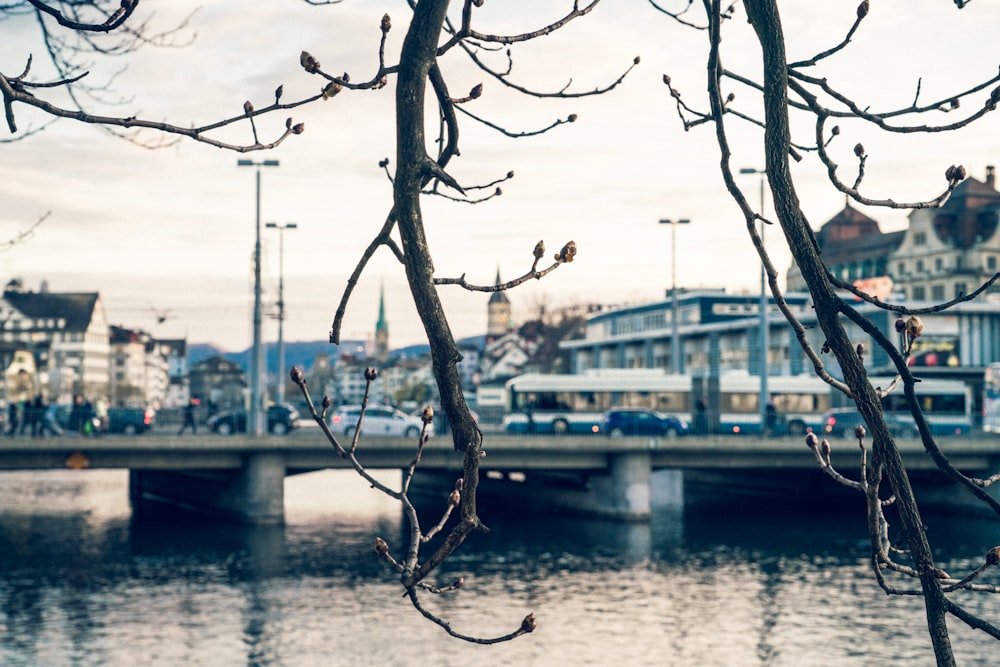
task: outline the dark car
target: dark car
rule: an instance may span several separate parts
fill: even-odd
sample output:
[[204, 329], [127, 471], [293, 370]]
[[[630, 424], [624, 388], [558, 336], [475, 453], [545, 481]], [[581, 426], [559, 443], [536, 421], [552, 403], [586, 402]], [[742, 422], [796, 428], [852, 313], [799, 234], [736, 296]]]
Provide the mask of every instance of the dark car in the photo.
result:
[[[823, 423], [823, 434], [835, 437], [846, 437], [853, 438], [855, 428], [860, 425], [865, 426], [864, 420], [855, 407], [830, 409], [824, 414]], [[920, 435], [912, 416], [889, 413], [882, 413], [891, 434], [895, 437], [912, 438]]]
[[678, 417], [650, 410], [627, 408], [616, 408], [609, 411], [603, 416], [602, 425], [602, 431], [610, 437], [637, 436], [650, 436], [673, 437], [685, 435], [690, 431], [688, 422]]
[[143, 434], [153, 428], [155, 424], [155, 411], [149, 408], [114, 407], [107, 410], [107, 417], [106, 432], [133, 435]]
[[[273, 404], [267, 407], [266, 424], [266, 432], [278, 435], [283, 435], [299, 427], [299, 412], [289, 404]], [[244, 409], [217, 413], [208, 419], [207, 426], [213, 432], [223, 435], [247, 432], [247, 413]]]

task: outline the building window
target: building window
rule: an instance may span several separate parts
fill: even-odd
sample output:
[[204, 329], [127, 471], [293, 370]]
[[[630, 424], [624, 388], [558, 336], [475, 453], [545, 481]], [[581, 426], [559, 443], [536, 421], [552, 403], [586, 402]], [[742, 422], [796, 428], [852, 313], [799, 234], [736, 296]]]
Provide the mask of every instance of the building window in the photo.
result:
[[923, 260], [918, 259], [916, 262], [916, 271], [918, 274], [923, 273], [924, 269], [924, 265]]
[[915, 232], [913, 239], [914, 245], [921, 246], [926, 245], [926, 234], [923, 232]]
[[913, 300], [924, 300], [926, 297], [925, 292], [925, 288], [922, 286], [913, 286]]
[[956, 283], [954, 287], [954, 294], [955, 298], [957, 298], [967, 294], [966, 287], [966, 283]]
[[945, 290], [943, 285], [933, 285], [931, 291], [932, 297], [931, 295], [932, 300], [940, 301], [945, 299]]
[[898, 274], [902, 276], [906, 274], [906, 266], [905, 262], [899, 262], [897, 266], [897, 270]]
[[939, 257], [940, 258], [935, 258], [934, 265], [935, 267], [935, 271], [939, 271], [938, 272], [942, 271], [943, 267], [943, 259]]
[[992, 255], [986, 257], [986, 263], [988, 270], [995, 270], [997, 266], [996, 256]]

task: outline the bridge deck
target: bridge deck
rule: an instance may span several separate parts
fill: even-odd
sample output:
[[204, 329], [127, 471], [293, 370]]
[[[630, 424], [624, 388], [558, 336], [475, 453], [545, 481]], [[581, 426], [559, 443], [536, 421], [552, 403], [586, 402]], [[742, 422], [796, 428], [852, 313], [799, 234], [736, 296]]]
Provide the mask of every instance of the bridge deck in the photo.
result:
[[[246, 455], [260, 452], [282, 453], [289, 471], [348, 466], [315, 429], [302, 429], [287, 436], [220, 436], [209, 434], [179, 436], [154, 433], [137, 436], [107, 436], [99, 438], [64, 437], [41, 439], [0, 437], [0, 470], [65, 468], [70, 467], [155, 469], [166, 470], [233, 469], [242, 468]], [[611, 454], [649, 450], [653, 468], [726, 469], [767, 469], [816, 468], [815, 458], [801, 439], [736, 437], [636, 438], [609, 439], [601, 436], [512, 436], [487, 434], [484, 447], [487, 454], [482, 463], [483, 470], [605, 470]], [[1000, 466], [1000, 437], [961, 436], [939, 440], [939, 445], [956, 467], [967, 470], [993, 470]], [[365, 437], [358, 446], [358, 458], [370, 469], [402, 468], [409, 464], [415, 452], [415, 442], [409, 438]], [[423, 452], [421, 467], [428, 469], [460, 469], [462, 461], [448, 437], [433, 438]], [[860, 452], [853, 441], [841, 439], [832, 442], [834, 465], [845, 470], [856, 467]], [[899, 442], [906, 464], [913, 469], [933, 468], [933, 463], [916, 440]]]

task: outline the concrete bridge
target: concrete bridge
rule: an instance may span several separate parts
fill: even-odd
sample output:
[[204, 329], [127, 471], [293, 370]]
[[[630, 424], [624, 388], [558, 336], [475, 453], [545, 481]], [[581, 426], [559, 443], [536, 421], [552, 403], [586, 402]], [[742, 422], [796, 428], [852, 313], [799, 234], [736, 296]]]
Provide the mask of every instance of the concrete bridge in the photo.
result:
[[[651, 472], [667, 468], [677, 473], [669, 477], [668, 492], [682, 500], [685, 477], [734, 489], [809, 492], [819, 471], [814, 457], [801, 438], [693, 437], [670, 439], [641, 437], [612, 439], [600, 436], [513, 436], [486, 434], [481, 494], [501, 498], [507, 503], [527, 501], [573, 512], [624, 520], [649, 520], [651, 511]], [[252, 437], [205, 434], [181, 436], [155, 434], [93, 438], [63, 437], [46, 439], [0, 438], [0, 470], [87, 468], [129, 468], [132, 508], [140, 511], [146, 502], [166, 503], [255, 523], [282, 523], [284, 476], [321, 469], [349, 467], [315, 428], [304, 428], [287, 436]], [[958, 436], [938, 441], [952, 463], [961, 470], [977, 474], [1000, 472], [1000, 437]], [[449, 437], [436, 437], [425, 447], [414, 488], [450, 490], [462, 467], [462, 456], [454, 451]], [[406, 438], [366, 437], [359, 442], [358, 457], [368, 469], [405, 469], [415, 453], [415, 441]], [[853, 440], [832, 440], [834, 465], [843, 473], [857, 478], [859, 451]], [[935, 467], [918, 441], [900, 442], [905, 461], [916, 477]], [[931, 488], [927, 496], [947, 500]]]

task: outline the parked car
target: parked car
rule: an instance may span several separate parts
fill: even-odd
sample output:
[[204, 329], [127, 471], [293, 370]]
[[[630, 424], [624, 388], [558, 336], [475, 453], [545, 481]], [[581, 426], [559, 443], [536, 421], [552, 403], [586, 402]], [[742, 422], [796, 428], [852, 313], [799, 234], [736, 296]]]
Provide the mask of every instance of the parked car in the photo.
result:
[[[366, 410], [362, 427], [362, 434], [388, 436], [400, 436], [415, 438], [420, 434], [423, 424], [421, 417], [413, 416], [387, 406], [369, 406]], [[329, 420], [331, 432], [348, 437], [353, 437], [356, 429], [361, 409], [358, 405], [340, 407], [332, 413]], [[433, 423], [428, 425], [429, 435], [433, 435]]]
[[[824, 414], [823, 423], [823, 434], [835, 437], [854, 437], [854, 429], [859, 425], [865, 425], [864, 420], [858, 411], [856, 407], [830, 409]], [[892, 413], [882, 413], [885, 419], [890, 432], [895, 437], [912, 438], [920, 435], [912, 416]]]
[[[268, 405], [266, 417], [266, 429], [269, 434], [283, 435], [299, 427], [299, 413], [292, 405], [286, 403]], [[247, 431], [247, 412], [241, 409], [231, 411], [219, 412], [208, 419], [206, 423], [210, 431], [223, 435], [227, 435], [235, 433], [243, 433]]]
[[106, 427], [106, 432], [133, 435], [143, 434], [153, 428], [155, 424], [155, 411], [150, 408], [112, 407], [107, 411], [108, 421]]
[[689, 425], [687, 421], [671, 415], [649, 410], [629, 408], [615, 408], [605, 413], [602, 420], [602, 431], [610, 437], [645, 435], [668, 437], [674, 437], [686, 435], [689, 431]]

